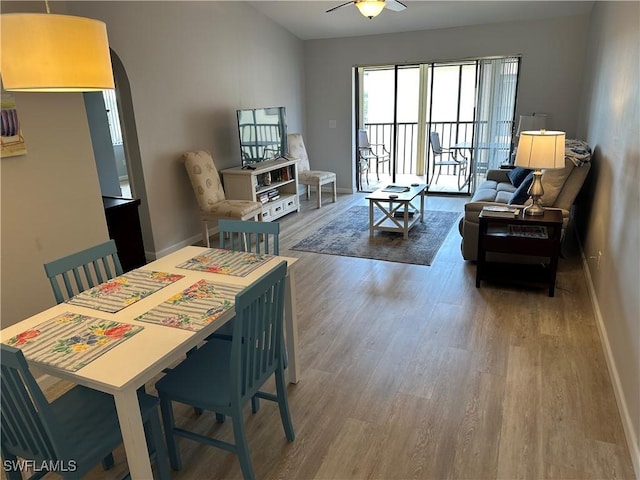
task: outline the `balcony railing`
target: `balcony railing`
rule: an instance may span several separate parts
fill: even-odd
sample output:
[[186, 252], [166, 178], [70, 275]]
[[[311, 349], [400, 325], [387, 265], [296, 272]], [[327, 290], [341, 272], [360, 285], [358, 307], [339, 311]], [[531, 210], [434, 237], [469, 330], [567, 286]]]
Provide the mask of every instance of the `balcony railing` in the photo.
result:
[[[417, 175], [417, 157], [418, 147], [417, 143], [418, 123], [397, 123], [397, 142], [396, 173], [400, 175]], [[471, 144], [475, 128], [479, 126], [478, 122], [469, 121], [467, 122], [431, 122], [427, 124], [427, 132], [439, 132], [441, 146], [448, 147], [457, 144], [464, 143]], [[370, 143], [382, 143], [390, 150], [392, 146], [393, 123], [365, 123]], [[506, 159], [509, 153], [509, 145], [510, 139], [506, 139], [497, 146], [498, 154]], [[427, 154], [425, 169], [428, 173], [433, 160], [432, 150], [429, 146], [429, 136], [427, 135], [426, 142]], [[510, 132], [511, 121], [505, 130]]]

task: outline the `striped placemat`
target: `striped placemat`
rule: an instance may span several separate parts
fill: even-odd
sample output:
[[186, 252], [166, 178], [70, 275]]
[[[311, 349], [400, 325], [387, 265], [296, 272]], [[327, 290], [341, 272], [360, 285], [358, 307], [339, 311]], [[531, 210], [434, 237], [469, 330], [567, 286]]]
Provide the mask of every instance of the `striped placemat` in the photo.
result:
[[194, 331], [198, 331], [213, 321], [234, 305], [236, 294], [245, 287], [230, 285], [218, 284], [202, 280], [175, 295], [146, 313], [136, 318], [135, 320], [157, 324]]
[[88, 290], [82, 292], [68, 300], [67, 303], [107, 312], [114, 313], [154, 293], [164, 287], [184, 277], [183, 275], [173, 274], [162, 272], [143, 270], [138, 269], [117, 277]]
[[181, 268], [242, 277], [246, 276], [273, 258], [273, 255], [263, 254], [257, 254], [249, 252], [239, 252], [223, 249], [211, 248], [181, 264], [177, 265], [177, 268]]
[[30, 361], [58, 367], [65, 370], [74, 372], [85, 366], [111, 349], [141, 331], [144, 327], [77, 314], [69, 312], [65, 312], [9, 339], [2, 343], [21, 349], [25, 357]]

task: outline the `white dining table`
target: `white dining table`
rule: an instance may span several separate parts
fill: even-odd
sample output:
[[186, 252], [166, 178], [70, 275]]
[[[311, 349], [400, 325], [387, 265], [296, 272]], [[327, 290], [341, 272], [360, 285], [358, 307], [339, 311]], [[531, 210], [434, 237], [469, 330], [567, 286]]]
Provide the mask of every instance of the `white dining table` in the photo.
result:
[[285, 341], [288, 358], [287, 377], [290, 383], [297, 383], [299, 379], [296, 352], [297, 335], [294, 274], [292, 267], [297, 259], [289, 257], [275, 256], [244, 277], [180, 268], [176, 266], [204, 252], [207, 248], [188, 246], [150, 263], [139, 269], [180, 274], [183, 278], [132, 304], [115, 313], [110, 313], [67, 303], [57, 305], [15, 324], [0, 330], [0, 341], [4, 342], [8, 339], [65, 312], [77, 313], [105, 319], [143, 326], [143, 330], [124, 341], [78, 370], [73, 372], [55, 366], [33, 363], [43, 373], [113, 395], [117, 411], [130, 472], [133, 479], [151, 479], [152, 473], [136, 390], [152, 380], [165, 369], [172, 366], [217, 329], [236, 315], [232, 307], [199, 331], [192, 331], [140, 321], [134, 319], [200, 280], [236, 286], [247, 286], [261, 277], [283, 260], [287, 261], [288, 267], [285, 292]]

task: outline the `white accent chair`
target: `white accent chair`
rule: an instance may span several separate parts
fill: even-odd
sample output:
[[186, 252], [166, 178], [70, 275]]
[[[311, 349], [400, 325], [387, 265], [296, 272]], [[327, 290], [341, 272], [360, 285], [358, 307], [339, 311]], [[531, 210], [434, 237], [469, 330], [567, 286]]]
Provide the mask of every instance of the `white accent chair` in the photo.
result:
[[200, 210], [202, 223], [203, 241], [209, 249], [210, 245], [208, 222], [213, 221], [216, 226], [219, 219], [229, 218], [241, 220], [262, 220], [262, 203], [246, 200], [227, 200], [214, 162], [209, 152], [203, 151], [195, 151], [183, 154], [181, 159], [184, 164], [196, 196]]
[[306, 191], [307, 199], [310, 199], [310, 187], [315, 185], [317, 192], [317, 209], [321, 208], [321, 187], [326, 184], [333, 184], [332, 192], [333, 196], [333, 202], [337, 202], [336, 183], [336, 174], [332, 172], [312, 170], [310, 168], [309, 160], [303, 140], [302, 135], [298, 133], [294, 133], [287, 136], [288, 144], [288, 157], [298, 161], [298, 182], [306, 186]]

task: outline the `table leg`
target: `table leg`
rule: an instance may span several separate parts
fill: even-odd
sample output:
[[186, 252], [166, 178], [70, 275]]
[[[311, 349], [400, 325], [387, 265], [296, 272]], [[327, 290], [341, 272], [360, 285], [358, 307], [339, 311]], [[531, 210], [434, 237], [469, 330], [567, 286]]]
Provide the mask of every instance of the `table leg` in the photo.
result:
[[404, 207], [404, 215], [403, 234], [403, 238], [408, 241], [409, 227], [409, 206], [412, 204], [409, 202], [405, 202]]
[[297, 363], [296, 350], [298, 337], [297, 326], [297, 315], [295, 298], [295, 287], [294, 274], [293, 270], [289, 270], [286, 277], [285, 290], [285, 315], [284, 319], [285, 339], [288, 362], [287, 368], [285, 372], [289, 383], [298, 383], [299, 379], [298, 365]]
[[129, 468], [132, 479], [152, 479], [153, 477], [147, 446], [137, 393], [135, 388], [129, 388], [114, 395], [115, 402]]
[[369, 200], [369, 217], [370, 233], [370, 237], [373, 237], [374, 233], [374, 202], [373, 200]]

